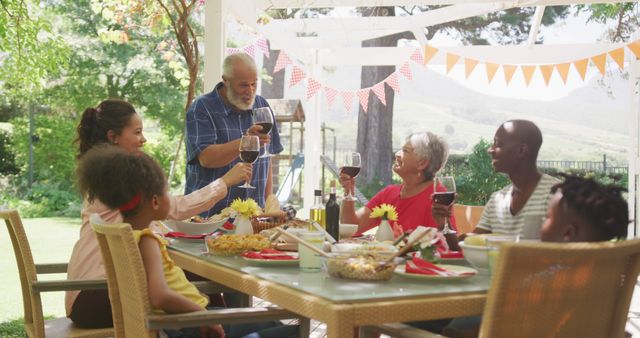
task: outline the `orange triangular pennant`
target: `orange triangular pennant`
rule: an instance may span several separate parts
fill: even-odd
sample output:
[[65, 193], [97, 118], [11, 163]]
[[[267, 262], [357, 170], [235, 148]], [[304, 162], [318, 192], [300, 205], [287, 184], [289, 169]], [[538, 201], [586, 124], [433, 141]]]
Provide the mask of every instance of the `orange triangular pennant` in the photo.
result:
[[439, 49], [429, 45], [425, 45], [424, 58], [424, 64], [426, 64], [436, 55], [439, 50]]
[[464, 59], [465, 69], [465, 78], [468, 78], [471, 73], [474, 69], [478, 63], [478, 60], [466, 58]]
[[621, 69], [624, 69], [624, 47], [622, 47], [617, 49], [613, 50], [608, 53], [611, 57]]
[[640, 59], [640, 40], [636, 40], [636, 41], [629, 43], [627, 46], [636, 56], [637, 59]]
[[460, 56], [455, 54], [447, 53], [446, 56], [446, 64], [447, 62], [446, 69], [446, 73], [449, 73], [450, 71], [460, 58]]
[[561, 78], [566, 85], [566, 83], [568, 74], [570, 67], [570, 63], [561, 63], [563, 64], [559, 64], [555, 65], [556, 68]]
[[585, 77], [588, 64], [588, 59], [581, 59], [583, 60], [578, 60], [573, 62], [574, 66], [584, 82], [585, 78]]
[[526, 85], [529, 86], [531, 80], [536, 68], [536, 66], [521, 66], [521, 69], [524, 76]]
[[555, 66], [556, 65], [540, 65], [539, 67], [546, 85], [548, 86], [553, 70]]
[[490, 83], [491, 83], [498, 69], [499, 65], [494, 63], [487, 63], [489, 62], [485, 63], [488, 81]]
[[503, 70], [505, 78], [505, 79], [507, 86], [510, 82], [517, 68], [517, 66], [511, 65], [503, 65]]
[[598, 69], [603, 76], [605, 75], [606, 54], [607, 53], [602, 53], [602, 54], [591, 57], [591, 61], [595, 64]]

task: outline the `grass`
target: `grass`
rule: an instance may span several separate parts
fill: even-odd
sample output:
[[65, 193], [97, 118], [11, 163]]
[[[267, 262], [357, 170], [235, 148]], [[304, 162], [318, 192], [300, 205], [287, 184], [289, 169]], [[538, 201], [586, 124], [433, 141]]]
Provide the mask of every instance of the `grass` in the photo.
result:
[[[30, 244], [35, 263], [49, 263], [68, 262], [74, 244], [79, 236], [80, 218], [35, 218], [33, 219], [22, 219]], [[0, 337], [12, 337], [14, 327], [22, 327], [21, 319], [23, 315], [22, 295], [15, 257], [6, 227], [0, 227], [0, 271], [4, 272], [0, 276], [0, 288], [3, 292], [3, 297], [0, 297]], [[45, 316], [61, 317], [65, 316], [64, 297], [64, 292], [53, 292], [42, 294], [43, 312]], [[41, 280], [66, 278], [61, 274], [46, 276]]]

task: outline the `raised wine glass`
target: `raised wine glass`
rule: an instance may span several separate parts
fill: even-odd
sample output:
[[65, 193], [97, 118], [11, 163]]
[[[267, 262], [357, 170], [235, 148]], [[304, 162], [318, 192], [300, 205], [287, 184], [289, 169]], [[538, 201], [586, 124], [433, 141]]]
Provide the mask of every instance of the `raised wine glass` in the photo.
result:
[[[253, 119], [255, 124], [262, 126], [262, 131], [259, 132], [266, 135], [269, 134], [273, 127], [274, 122], [273, 119], [273, 115], [269, 107], [260, 107], [253, 109]], [[264, 146], [265, 152], [260, 156], [261, 158], [274, 156], [268, 151], [268, 146], [266, 143]]]
[[[432, 196], [432, 201], [435, 203], [447, 206], [450, 208], [454, 203], [456, 195], [456, 190], [455, 181], [452, 176], [442, 176], [434, 178], [434, 192]], [[454, 234], [457, 232], [450, 227], [449, 221], [449, 217], [447, 217], [442, 231], [443, 235]]]
[[[240, 141], [239, 152], [240, 150], [240, 158], [243, 162], [248, 163], [254, 163], [258, 157], [260, 150], [260, 146], [259, 137], [254, 135], [243, 135]], [[245, 181], [244, 185], [238, 187], [243, 188], [254, 189], [254, 186], [250, 185], [248, 181]]]
[[[360, 153], [356, 152], [350, 152], [345, 155], [342, 165], [340, 169], [341, 174], [345, 174], [353, 178], [354, 178], [359, 174], [361, 167], [361, 157]], [[352, 193], [351, 195], [351, 190], [349, 190], [345, 200], [354, 200]]]

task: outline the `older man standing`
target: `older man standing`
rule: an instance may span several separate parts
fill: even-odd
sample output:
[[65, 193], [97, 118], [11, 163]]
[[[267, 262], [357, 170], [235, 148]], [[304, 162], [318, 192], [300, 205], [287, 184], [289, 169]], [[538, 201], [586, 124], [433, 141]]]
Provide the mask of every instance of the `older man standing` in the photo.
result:
[[519, 234], [522, 238], [531, 239], [538, 239], [540, 228], [544, 221], [551, 197], [550, 188], [560, 180], [540, 172], [536, 166], [538, 152], [542, 143], [542, 135], [539, 129], [533, 122], [526, 120], [511, 120], [502, 124], [495, 133], [494, 142], [488, 150], [495, 171], [507, 174], [512, 184], [492, 194], [484, 209], [482, 216], [474, 231], [476, 233], [486, 233]]
[[[247, 54], [241, 53], [228, 56], [223, 63], [222, 82], [218, 83], [211, 92], [197, 98], [191, 105], [186, 116], [186, 139], [187, 161], [185, 194], [203, 187], [223, 175], [239, 161], [239, 143], [242, 135], [249, 134], [260, 136], [261, 145], [268, 143], [269, 151], [274, 155], [283, 150], [275, 123], [269, 136], [260, 133], [262, 127], [253, 123], [252, 109], [269, 106], [264, 98], [256, 95], [257, 83], [257, 70], [253, 59]], [[250, 197], [257, 201], [260, 206], [264, 207], [266, 198], [271, 194], [272, 180], [271, 160], [267, 157], [258, 159], [254, 164], [251, 184], [257, 189], [244, 189], [237, 186], [230, 187], [228, 195], [201, 216], [207, 217], [218, 213], [235, 199]]]

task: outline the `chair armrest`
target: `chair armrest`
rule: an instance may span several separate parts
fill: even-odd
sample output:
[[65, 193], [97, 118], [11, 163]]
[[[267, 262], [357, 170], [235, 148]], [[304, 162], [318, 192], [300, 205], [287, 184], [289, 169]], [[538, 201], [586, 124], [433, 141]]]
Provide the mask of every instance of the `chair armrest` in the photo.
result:
[[92, 280], [64, 280], [42, 281], [37, 281], [32, 284], [32, 290], [36, 292], [49, 292], [60, 291], [83, 290], [88, 290], [107, 289], [107, 283], [106, 279], [96, 279]]
[[37, 274], [59, 273], [66, 273], [68, 264], [66, 263], [51, 263], [49, 264], [35, 264]]
[[253, 308], [234, 308], [215, 310], [211, 310], [179, 314], [157, 315], [150, 315], [147, 319], [147, 327], [152, 330], [161, 329], [178, 329], [188, 327], [196, 327], [217, 324], [233, 324], [253, 322], [261, 322], [269, 320], [276, 320], [294, 318], [300, 318], [300, 316], [284, 309], [273, 307], [255, 307]]
[[233, 289], [211, 281], [191, 281], [189, 282], [196, 286], [199, 291], [205, 294], [221, 293], [238, 292]]
[[419, 329], [402, 323], [391, 323], [379, 325], [360, 327], [360, 338], [368, 338], [373, 337], [375, 333], [380, 334], [380, 333], [399, 338], [447, 338], [444, 336], [440, 335], [424, 330]]

